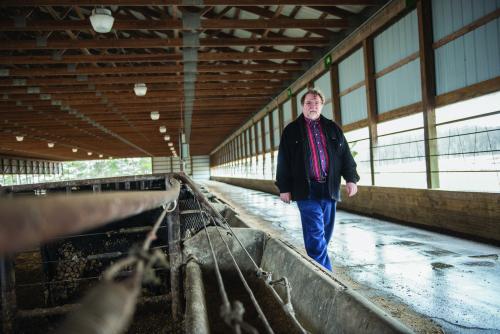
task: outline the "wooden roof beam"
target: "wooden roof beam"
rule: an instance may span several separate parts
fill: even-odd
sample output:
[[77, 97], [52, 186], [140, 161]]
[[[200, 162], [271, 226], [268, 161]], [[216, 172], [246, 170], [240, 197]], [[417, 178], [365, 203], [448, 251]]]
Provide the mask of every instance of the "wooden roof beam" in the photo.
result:
[[[87, 75], [120, 74], [145, 74], [172, 73], [183, 72], [183, 65], [171, 65], [167, 66], [138, 66], [132, 67], [128, 66], [112, 67], [80, 67], [70, 70], [66, 67], [62, 68], [47, 68], [9, 69], [9, 76], [13, 77], [18, 76], [24, 77], [49, 76], [64, 76]], [[302, 65], [270, 64], [241, 64], [239, 65], [197, 65], [197, 72], [202, 73], [207, 73], [214, 72], [218, 73], [225, 72], [234, 72], [249, 71], [253, 72], [262, 71], [303, 71]]]
[[[25, 0], [21, 1], [17, 0], [2, 0], [1, 5], [5, 7], [21, 7], [44, 6], [96, 6], [100, 5], [107, 6], [115, 5], [122, 6], [166, 6], [170, 5], [183, 6], [185, 2], [184, 0], [150, 0], [146, 2], [141, 0], [89, 0], [85, 1], [77, 0]], [[380, 0], [264, 0], [258, 2], [258, 5], [266, 6], [279, 5], [329, 6], [340, 5], [376, 5], [380, 4]], [[256, 0], [203, 0], [204, 6], [256, 6]]]
[[[322, 20], [310, 19], [290, 19], [283, 16], [275, 19], [205, 19], [201, 20], [201, 29], [209, 30], [230, 29], [288, 29], [292, 28], [301, 29], [336, 28], [349, 28], [349, 21], [344, 19], [326, 19]], [[14, 20], [5, 20], [0, 22], [0, 31], [10, 31], [14, 32], [27, 31], [88, 31], [91, 27], [88, 20], [74, 20], [54, 21], [48, 20], [26, 21], [26, 26], [17, 26]], [[130, 20], [118, 19], [113, 25], [113, 30], [117, 31], [124, 30], [154, 30], [158, 31], [167, 30], [191, 30], [184, 27], [182, 20], [164, 20], [160, 21], [146, 20]]]
[[[130, 39], [102, 39], [80, 40], [47, 40], [46, 45], [39, 45], [36, 40], [6, 40], [5, 43], [0, 44], [0, 50], [37, 50], [60, 49], [80, 49], [85, 48], [89, 49], [140, 48], [166, 48], [178, 46], [183, 46], [183, 40], [179, 38], [175, 39], [149, 38], [134, 38]], [[278, 45], [309, 46], [319, 47], [328, 45], [329, 41], [327, 38], [317, 38], [313, 37], [307, 38], [277, 37], [270, 38], [200, 38], [200, 47], [250, 46], [258, 46], [267, 45], [271, 46]]]

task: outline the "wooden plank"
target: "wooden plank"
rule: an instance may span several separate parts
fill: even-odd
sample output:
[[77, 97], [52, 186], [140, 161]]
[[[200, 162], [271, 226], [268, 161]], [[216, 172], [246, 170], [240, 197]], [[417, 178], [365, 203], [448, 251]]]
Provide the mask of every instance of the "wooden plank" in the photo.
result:
[[[79, 40], [47, 40], [45, 45], [40, 45], [34, 40], [13, 40], [0, 44], [0, 50], [47, 50], [70, 49], [80, 49], [84, 48], [91, 49], [96, 49], [131, 48], [135, 49], [140, 48], [157, 48], [180, 47], [184, 46], [184, 41], [180, 38], [163, 39], [161, 38], [132, 38], [128, 39], [101, 39]], [[298, 38], [288, 37], [276, 37], [273, 38], [200, 38], [199, 43], [199, 47], [215, 47], [238, 46], [270, 46], [281, 45], [304, 46], [325, 46], [329, 43], [328, 39], [319, 37]]]
[[[0, 64], [4, 65], [25, 64], [69, 64], [92, 63], [122, 63], [163, 62], [169, 62], [182, 61], [182, 53], [157, 53], [155, 54], [126, 54], [108, 55], [104, 54], [94, 55], [63, 55], [59, 58], [48, 56], [0, 56]], [[311, 52], [198, 52], [198, 61], [239, 60], [266, 60], [270, 59], [297, 60], [309, 60], [314, 58]]]
[[344, 125], [342, 125], [342, 128], [344, 132], [346, 132], [358, 129], [364, 127], [368, 126], [368, 120], [366, 119]]
[[[81, 75], [126, 74], [145, 74], [168, 73], [174, 73], [183, 72], [183, 65], [170, 65], [168, 66], [136, 66], [96, 67], [89, 66], [85, 67], [79, 67], [73, 70], [68, 70], [68, 68], [50, 68], [46, 69], [40, 68], [18, 69], [9, 69], [9, 77], [18, 76], [28, 77], [47, 76], [72, 76]], [[255, 71], [300, 71], [303, 69], [301, 65], [287, 64], [234, 64], [212, 65], [197, 65], [197, 73], [217, 72], [215, 73], [226, 72]]]
[[495, 92], [500, 90], [500, 76], [495, 78], [494, 78], [462, 88], [440, 95], [436, 97], [436, 107], [441, 107], [450, 104], [462, 101]]
[[419, 56], [419, 52], [416, 52], [412, 54], [389, 66], [376, 73], [375, 74], [375, 78], [379, 78], [401, 67], [418, 58]]
[[[9, 0], [2, 0], [2, 6], [7, 7], [21, 7], [44, 6], [95, 6], [99, 5], [108, 6], [114, 5], [125, 6], [145, 6], [144, 1], [138, 0], [88, 0], [84, 1], [74, 0], [25, 0], [21, 1]], [[259, 2], [259, 5], [265, 5], [269, 6], [276, 5], [301, 5], [305, 6], [312, 5], [319, 6], [350, 5], [377, 5], [381, 2], [378, 0], [267, 0]], [[255, 0], [204, 0], [203, 6], [238, 6], [255, 6]], [[185, 6], [185, 0], [149, 0], [146, 5], [153, 6], [166, 6], [170, 5], [177, 6]]]
[[364, 79], [361, 81], [348, 88], [343, 91], [339, 92], [339, 99], [342, 96], [344, 96], [357, 89], [361, 87], [366, 84]]
[[367, 104], [368, 122], [370, 149], [370, 160], [371, 180], [371, 184], [375, 186], [375, 149], [378, 145], [377, 118], [377, 108], [376, 85], [374, 76], [375, 72], [374, 54], [373, 39], [370, 37], [363, 41], [363, 51], [365, 75], [365, 79], [364, 83], [366, 88]]
[[334, 63], [332, 66], [330, 73], [331, 86], [332, 92], [331, 92], [334, 117], [335, 122], [340, 125], [342, 124], [342, 119], [339, 90], [340, 89], [339, 84], [339, 82], [338, 63]]
[[[200, 29], [269, 29], [286, 29], [290, 28], [301, 29], [328, 28], [345, 28], [349, 27], [349, 21], [344, 19], [321, 19], [323, 20], [311, 19], [275, 18], [271, 20], [265, 19], [203, 19], [200, 23]], [[91, 27], [89, 22], [86, 18], [85, 20], [62, 20], [58, 21], [50, 20], [27, 20], [25, 26], [16, 25], [15, 20], [7, 20], [0, 22], [0, 31], [10, 31], [14, 32], [31, 31], [63, 31], [67, 30], [76, 31], [88, 31]], [[191, 29], [184, 26], [182, 20], [129, 20], [116, 18], [113, 27], [113, 31], [128, 30], [153, 30], [160, 31], [176, 29], [190, 31]]]
[[449, 35], [446, 36], [437, 41], [432, 44], [432, 49], [436, 49], [464, 35], [500, 17], [500, 9], [496, 9], [496, 10], [485, 16], [465, 26]]
[[416, 103], [405, 106], [386, 112], [377, 115], [377, 122], [382, 122], [411, 115], [420, 112], [422, 112], [422, 105], [421, 101]]
[[435, 97], [436, 93], [435, 80], [434, 51], [432, 47], [433, 30], [432, 29], [432, 7], [431, 0], [419, 0], [417, 3], [418, 29], [419, 33], [419, 49], [422, 97], [422, 106], [424, 121], [424, 140], [427, 188], [431, 189], [435, 188], [439, 188], [439, 182], [438, 145], [437, 140], [431, 140], [437, 137], [435, 107]]

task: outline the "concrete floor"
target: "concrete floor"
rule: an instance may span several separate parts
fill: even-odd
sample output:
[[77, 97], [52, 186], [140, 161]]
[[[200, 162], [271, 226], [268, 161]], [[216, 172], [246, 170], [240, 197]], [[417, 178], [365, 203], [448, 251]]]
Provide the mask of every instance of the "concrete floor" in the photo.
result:
[[[419, 333], [500, 333], [500, 247], [493, 246], [409, 227], [338, 210], [333, 239], [329, 246], [329, 253], [333, 263], [334, 276], [357, 291]], [[281, 202], [277, 196], [213, 181], [204, 183], [210, 191], [233, 207], [247, 223], [289, 242], [304, 252], [300, 220], [298, 210], [295, 204], [288, 205]]]

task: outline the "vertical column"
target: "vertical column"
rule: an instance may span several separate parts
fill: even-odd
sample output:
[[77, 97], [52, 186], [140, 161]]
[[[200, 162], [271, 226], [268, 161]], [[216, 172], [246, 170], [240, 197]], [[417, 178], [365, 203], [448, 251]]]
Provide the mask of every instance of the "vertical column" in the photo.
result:
[[439, 188], [438, 157], [437, 140], [435, 109], [435, 96], [436, 92], [435, 83], [434, 51], [432, 47], [433, 38], [432, 17], [432, 5], [430, 0], [419, 0], [417, 4], [418, 27], [419, 33], [419, 51], [421, 75], [422, 103], [424, 122], [424, 137], [426, 164], [426, 177], [428, 189]]
[[298, 109], [300, 102], [298, 104], [297, 100], [297, 96], [296, 93], [291, 96], [292, 118], [292, 121], [296, 119], [300, 113], [298, 110]]
[[266, 117], [265, 115], [259, 122], [259, 125], [261, 129], [261, 145], [262, 151], [261, 149], [262, 155], [262, 169], [261, 171], [262, 173], [263, 178], [265, 174], [265, 167], [266, 161], [265, 157], [266, 153], [265, 142], [265, 126], [264, 124]]
[[178, 203], [175, 210], [167, 215], [168, 235], [169, 258], [170, 264], [170, 281], [172, 301], [172, 315], [174, 320], [178, 320], [182, 316], [180, 277], [180, 268], [182, 264], [182, 256], [180, 244], [181, 235], [180, 228], [179, 207]]
[[332, 104], [333, 108], [334, 120], [338, 125], [342, 124], [339, 92], [340, 92], [339, 84], [338, 63], [332, 64], [330, 72], [331, 88]]
[[363, 41], [364, 66], [365, 72], [365, 83], [367, 99], [368, 125], [369, 129], [370, 151], [371, 180], [371, 184], [375, 186], [374, 151], [377, 144], [377, 111], [376, 88], [374, 74], [375, 74], [374, 63], [374, 58], [373, 41], [372, 37], [369, 37]]
[[15, 323], [14, 323], [16, 311], [17, 311], [15, 289], [15, 279], [14, 264], [11, 258], [5, 257], [0, 257], [0, 281], [1, 295], [2, 333], [6, 334], [15, 333]]

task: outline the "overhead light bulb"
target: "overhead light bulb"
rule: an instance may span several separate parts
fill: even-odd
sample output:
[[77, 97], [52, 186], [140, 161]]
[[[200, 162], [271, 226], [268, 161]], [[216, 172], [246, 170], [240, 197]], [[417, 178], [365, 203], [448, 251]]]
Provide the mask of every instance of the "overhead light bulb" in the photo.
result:
[[110, 160], [114, 158], [110, 156], [108, 159], [110, 159]]
[[165, 135], [164, 138], [165, 141], [169, 141], [170, 140], [170, 136], [169, 135]]
[[160, 115], [158, 111], [152, 111], [150, 114], [151, 119], [156, 121], [157, 120], [160, 118]]
[[145, 83], [136, 83], [134, 86], [134, 91], [137, 96], [145, 96], [147, 91], [147, 87]]
[[72, 148], [72, 152], [74, 153], [78, 152], [78, 149], [76, 148]]
[[99, 158], [103, 158], [103, 154], [99, 154]]
[[52, 142], [48, 142], [47, 144], [49, 148], [53, 148], [55, 144]]
[[165, 126], [160, 126], [159, 129], [160, 133], [166, 133], [167, 130]]
[[99, 33], [107, 33], [111, 31], [114, 21], [114, 17], [113, 19], [112, 13], [109, 9], [101, 8], [96, 8], [92, 11], [92, 15], [90, 17], [91, 24], [94, 30]]
[[172, 141], [171, 143], [170, 141], [168, 144], [169, 147], [172, 147], [173, 145]]
[[87, 155], [90, 156], [94, 153], [91, 152], [87, 152]]
[[21, 142], [24, 140], [24, 136], [16, 136], [16, 141]]
[[171, 152], [172, 151], [175, 151], [175, 148], [174, 147], [170, 147]]

